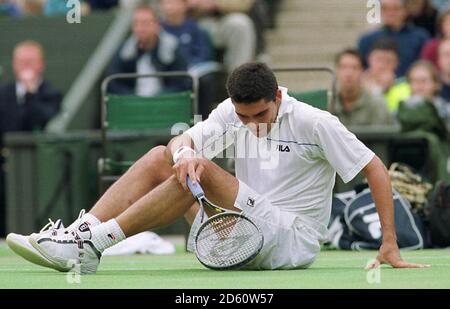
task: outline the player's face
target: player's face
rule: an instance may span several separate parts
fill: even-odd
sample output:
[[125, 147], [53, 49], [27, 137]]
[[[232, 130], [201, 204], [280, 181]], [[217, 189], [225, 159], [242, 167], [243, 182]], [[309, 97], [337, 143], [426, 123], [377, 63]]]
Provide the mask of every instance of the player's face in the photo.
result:
[[282, 95], [280, 90], [278, 90], [277, 95], [275, 101], [268, 101], [264, 99], [250, 104], [240, 103], [234, 102], [235, 111], [237, 115], [242, 122], [254, 135], [258, 137], [262, 137], [266, 135], [270, 132], [271, 126], [276, 120], [277, 115], [279, 107], [281, 103], [281, 99]]

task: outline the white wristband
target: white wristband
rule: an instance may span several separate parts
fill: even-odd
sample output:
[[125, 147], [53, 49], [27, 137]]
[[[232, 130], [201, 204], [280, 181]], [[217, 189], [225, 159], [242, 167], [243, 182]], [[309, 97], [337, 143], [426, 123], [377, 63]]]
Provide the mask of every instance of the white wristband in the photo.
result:
[[187, 152], [191, 152], [195, 157], [196, 152], [191, 148], [187, 146], [182, 146], [175, 151], [173, 155], [173, 162], [175, 165], [180, 158], [181, 156], [182, 155]]

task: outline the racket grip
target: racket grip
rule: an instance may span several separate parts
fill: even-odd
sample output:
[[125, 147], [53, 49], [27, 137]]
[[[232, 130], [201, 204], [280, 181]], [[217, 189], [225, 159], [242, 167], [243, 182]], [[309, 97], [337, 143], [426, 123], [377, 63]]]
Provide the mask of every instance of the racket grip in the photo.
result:
[[193, 184], [189, 176], [186, 177], [186, 182], [190, 190], [194, 197], [198, 199], [204, 196], [204, 192], [202, 188], [198, 182], [195, 184]]

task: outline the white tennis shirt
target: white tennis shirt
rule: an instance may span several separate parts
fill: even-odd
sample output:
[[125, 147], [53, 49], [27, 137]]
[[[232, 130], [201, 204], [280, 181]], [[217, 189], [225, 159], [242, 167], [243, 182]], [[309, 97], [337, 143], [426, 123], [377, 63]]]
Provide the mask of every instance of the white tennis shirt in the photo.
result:
[[228, 156], [235, 156], [235, 165], [236, 177], [261, 195], [268, 199], [273, 207], [279, 207], [282, 211], [294, 213], [312, 226], [319, 234], [321, 239], [325, 238], [331, 211], [332, 193], [337, 172], [344, 182], [349, 182], [373, 159], [374, 153], [345, 128], [337, 118], [328, 112], [320, 110], [289, 96], [286, 88], [280, 87], [282, 98], [275, 126], [266, 137], [257, 138], [239, 119], [230, 98], [225, 100], [209, 115], [208, 119], [195, 125], [186, 132], [193, 140], [197, 152], [209, 160], [227, 148]]

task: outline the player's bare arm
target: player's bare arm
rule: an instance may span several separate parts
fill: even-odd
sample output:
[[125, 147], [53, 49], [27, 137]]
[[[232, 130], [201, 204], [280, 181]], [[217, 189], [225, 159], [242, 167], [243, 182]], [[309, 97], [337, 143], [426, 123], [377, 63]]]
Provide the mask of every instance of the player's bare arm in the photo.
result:
[[[220, 204], [225, 204], [225, 207], [237, 211], [234, 207], [234, 199], [237, 194], [237, 180], [232, 176], [210, 161], [206, 159], [196, 156], [194, 143], [188, 134], [183, 134], [172, 139], [167, 145], [165, 153], [166, 160], [171, 162], [173, 174], [185, 191], [190, 192], [186, 182], [186, 176], [189, 176], [193, 183], [202, 181], [202, 185], [209, 196], [215, 194], [209, 190], [210, 184], [214, 184], [214, 187], [219, 186], [224, 175], [229, 176], [231, 188], [236, 188], [232, 190], [231, 199], [220, 200]], [[185, 219], [191, 224], [199, 208], [196, 202], [185, 215]], [[205, 174], [205, 169], [208, 169], [209, 173]], [[213, 214], [208, 210], [205, 211], [209, 214]]]
[[380, 219], [383, 237], [382, 243], [377, 258], [372, 264], [367, 267], [370, 269], [375, 268], [382, 264], [388, 264], [395, 268], [416, 268], [429, 267], [429, 265], [410, 263], [402, 259], [397, 243], [396, 233], [394, 219], [394, 212], [391, 183], [388, 172], [386, 168], [378, 156], [375, 156], [362, 171], [368, 181], [370, 188]]
[[173, 171], [177, 179], [185, 190], [189, 190], [186, 184], [186, 176], [188, 175], [194, 183], [199, 182], [201, 174], [203, 173], [205, 167], [202, 159], [196, 157], [196, 153], [194, 149], [194, 143], [188, 134], [183, 134], [176, 137], [171, 140], [166, 148], [165, 156], [167, 161], [173, 166]]

